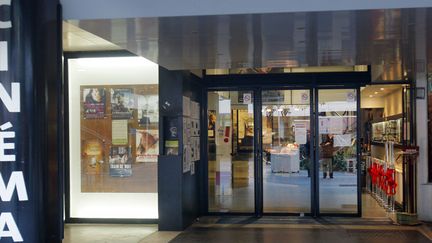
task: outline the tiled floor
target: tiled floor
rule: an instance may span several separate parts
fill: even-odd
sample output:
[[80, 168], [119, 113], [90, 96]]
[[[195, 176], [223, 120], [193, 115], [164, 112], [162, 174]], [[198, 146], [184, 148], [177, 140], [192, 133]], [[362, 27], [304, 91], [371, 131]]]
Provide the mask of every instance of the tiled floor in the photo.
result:
[[404, 242], [429, 242], [425, 235], [432, 239], [432, 228], [425, 225], [418, 227], [403, 227], [393, 225], [387, 214], [369, 194], [362, 194], [363, 218], [334, 218], [330, 217], [316, 219], [309, 217], [275, 217], [266, 216], [261, 218], [247, 217], [202, 217], [199, 222], [183, 232], [157, 232], [157, 225], [107, 225], [85, 224], [70, 224], [65, 226], [65, 238], [63, 243], [153, 243], [178, 242], [221, 242], [225, 243], [234, 242], [286, 242], [289, 238], [289, 242], [346, 242], [353, 243], [357, 242], [380, 243], [389, 242], [393, 243]]
[[316, 219], [308, 217], [276, 217], [267, 216], [262, 218], [246, 217], [204, 217], [197, 223], [182, 232], [157, 232], [157, 225], [66, 225], [64, 243], [98, 243], [102, 242], [113, 243], [163, 243], [167, 242], [180, 243], [185, 242], [189, 243], [200, 242], [210, 243], [215, 242], [229, 243], [234, 242], [246, 242], [250, 243], [259, 242], [322, 243], [344, 242], [355, 243], [365, 242], [370, 243], [415, 243], [432, 242], [432, 228], [425, 224], [421, 226], [398, 226], [386, 219], [342, 218], [333, 218], [329, 217]]
[[157, 225], [114, 225], [84, 224], [69, 224], [65, 226], [65, 237], [62, 243], [132, 243], [136, 243], [145, 238], [150, 236], [157, 231]]
[[188, 242], [186, 243], [201, 242], [211, 243], [221, 242], [225, 243], [236, 242], [246, 242], [250, 243], [261, 242], [266, 242], [313, 243], [327, 243], [347, 242], [354, 243], [360, 242], [377, 243], [384, 243], [388, 242], [395, 243], [422, 243], [431, 242], [426, 237], [416, 230], [397, 230], [374, 229], [318, 229], [314, 228], [306, 229], [275, 228], [193, 228], [186, 231], [170, 242], [177, 243]]

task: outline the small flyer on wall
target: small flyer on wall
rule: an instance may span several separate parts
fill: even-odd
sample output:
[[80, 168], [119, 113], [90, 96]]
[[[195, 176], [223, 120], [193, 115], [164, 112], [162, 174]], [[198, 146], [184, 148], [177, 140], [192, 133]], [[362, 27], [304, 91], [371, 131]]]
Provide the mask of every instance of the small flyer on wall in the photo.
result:
[[191, 161], [196, 161], [200, 160], [200, 137], [192, 137], [191, 140], [191, 145], [190, 143], [191, 151]]
[[199, 119], [200, 115], [200, 107], [199, 103], [194, 101], [190, 101], [190, 113], [191, 111], [190, 115], [192, 117], [190, 118]]
[[191, 125], [190, 123], [191, 129], [191, 136], [200, 136], [200, 121], [197, 119], [191, 119], [190, 121]]
[[186, 116], [190, 116], [191, 114], [191, 101], [189, 97], [185, 96], [183, 96], [183, 115]]
[[111, 91], [111, 105], [112, 119], [129, 119], [133, 118], [133, 109], [135, 106], [134, 96], [132, 92], [132, 89], [120, 88], [112, 88]]
[[189, 172], [190, 170], [190, 163], [191, 165], [190, 156], [190, 149], [189, 145], [185, 145], [183, 148], [183, 166], [183, 173]]
[[165, 143], [165, 155], [178, 155], [179, 151], [179, 141], [177, 140], [166, 140]]
[[105, 106], [106, 102], [105, 97], [105, 90], [106, 89], [102, 88], [92, 87], [94, 88], [82, 88], [83, 100], [83, 107], [84, 113], [83, 115], [85, 119], [99, 119], [104, 118], [105, 114]]
[[156, 95], [142, 95], [138, 96], [138, 122], [139, 126], [145, 126], [150, 124], [151, 123], [157, 123], [159, 119], [158, 102], [158, 96]]
[[183, 143], [186, 144], [190, 144], [190, 139], [192, 136], [192, 128], [191, 119], [187, 117], [183, 117]]
[[132, 159], [131, 155], [130, 148], [126, 146], [112, 146], [110, 150], [109, 163], [109, 172], [110, 176], [115, 177], [127, 177], [132, 175]]
[[191, 166], [190, 171], [191, 171], [191, 175], [194, 175], [195, 173], [195, 164], [193, 161], [190, 166]]
[[159, 139], [158, 130], [154, 129], [150, 130], [141, 130], [137, 129], [136, 132], [136, 162], [157, 162], [157, 160], [159, 152]]

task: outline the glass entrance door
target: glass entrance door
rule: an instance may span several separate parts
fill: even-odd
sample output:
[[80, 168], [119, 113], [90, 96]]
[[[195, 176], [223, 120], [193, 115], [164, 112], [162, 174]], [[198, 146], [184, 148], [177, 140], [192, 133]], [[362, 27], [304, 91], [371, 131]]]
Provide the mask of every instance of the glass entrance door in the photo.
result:
[[264, 90], [261, 95], [262, 99], [262, 149], [263, 153], [262, 157], [263, 189], [263, 213], [311, 213], [311, 167], [312, 169], [310, 134], [310, 90]]
[[208, 190], [208, 213], [247, 213], [259, 215], [263, 213], [306, 214], [317, 216], [321, 214], [360, 214], [359, 187], [357, 165], [358, 157], [357, 139], [358, 89], [299, 89], [265, 90], [256, 89], [241, 91], [208, 91], [208, 131], [207, 136], [208, 152], [207, 156]]
[[253, 91], [210, 91], [208, 94], [208, 165], [208, 211], [212, 213], [255, 213], [255, 168], [254, 145], [255, 139], [254, 128], [254, 108]]
[[316, 145], [318, 148], [316, 157], [319, 161], [318, 165], [319, 171], [317, 182], [319, 190], [319, 214], [355, 214], [359, 213], [359, 193], [357, 164], [359, 160], [357, 142], [357, 120], [358, 108], [357, 89], [321, 89], [317, 91], [317, 120], [318, 124], [317, 129]]

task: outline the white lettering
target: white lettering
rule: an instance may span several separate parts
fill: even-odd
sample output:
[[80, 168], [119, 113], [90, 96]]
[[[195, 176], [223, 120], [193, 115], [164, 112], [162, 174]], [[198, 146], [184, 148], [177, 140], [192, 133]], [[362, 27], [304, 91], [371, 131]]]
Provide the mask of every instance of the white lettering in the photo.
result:
[[[0, 240], [3, 238], [7, 237], [11, 237], [14, 242], [23, 242], [23, 239], [19, 230], [11, 213], [1, 213], [0, 216]], [[5, 229], [7, 226], [7, 232]]]
[[[12, 27], [12, 25], [11, 21], [0, 21], [0, 29], [7, 29]], [[4, 5], [5, 6], [10, 6], [11, 4], [11, 0], [0, 0], [0, 7]]]
[[5, 41], [0, 41], [0, 71], [8, 71], [8, 43]]
[[1, 201], [8, 202], [10, 201], [14, 192], [15, 188], [17, 192], [19, 201], [28, 201], [28, 197], [24, 179], [23, 174], [23, 172], [19, 171], [14, 171], [16, 172], [12, 172], [11, 176], [7, 185], [8, 186], [6, 186], [2, 176], [0, 173], [0, 197]]
[[0, 98], [10, 113], [11, 112], [20, 112], [20, 84], [15, 82], [14, 81], [11, 85], [11, 90], [12, 95], [10, 97], [9, 95], [3, 85], [3, 84], [0, 83]]
[[3, 131], [12, 128], [12, 124], [9, 122], [6, 123], [0, 126], [0, 162], [6, 162], [4, 161], [12, 162], [16, 161], [16, 156], [12, 154], [5, 155], [5, 151], [7, 150], [11, 150], [15, 149], [15, 143], [6, 143], [5, 140], [7, 138], [15, 138], [15, 132], [12, 131], [8, 132]]

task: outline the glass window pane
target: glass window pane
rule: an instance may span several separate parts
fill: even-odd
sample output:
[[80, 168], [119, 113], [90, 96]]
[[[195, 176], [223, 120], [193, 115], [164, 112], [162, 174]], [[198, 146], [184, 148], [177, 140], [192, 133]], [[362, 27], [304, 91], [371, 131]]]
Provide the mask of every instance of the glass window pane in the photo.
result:
[[113, 58], [78, 58], [69, 60], [69, 96], [70, 188], [71, 218], [158, 218], [157, 187], [157, 169], [159, 117], [158, 108], [158, 65], [140, 57], [117, 57]]
[[208, 190], [209, 212], [254, 212], [254, 136], [253, 91], [227, 91], [225, 92], [208, 92]]
[[311, 167], [312, 163], [310, 155], [310, 90], [268, 90], [262, 92], [262, 133], [263, 155], [263, 184], [264, 212], [283, 213], [310, 213], [311, 187]]
[[357, 194], [358, 190], [357, 183], [357, 95], [355, 89], [331, 89], [327, 90], [319, 90], [318, 98], [319, 132], [318, 136], [319, 142], [319, 197], [320, 213], [357, 213]]

